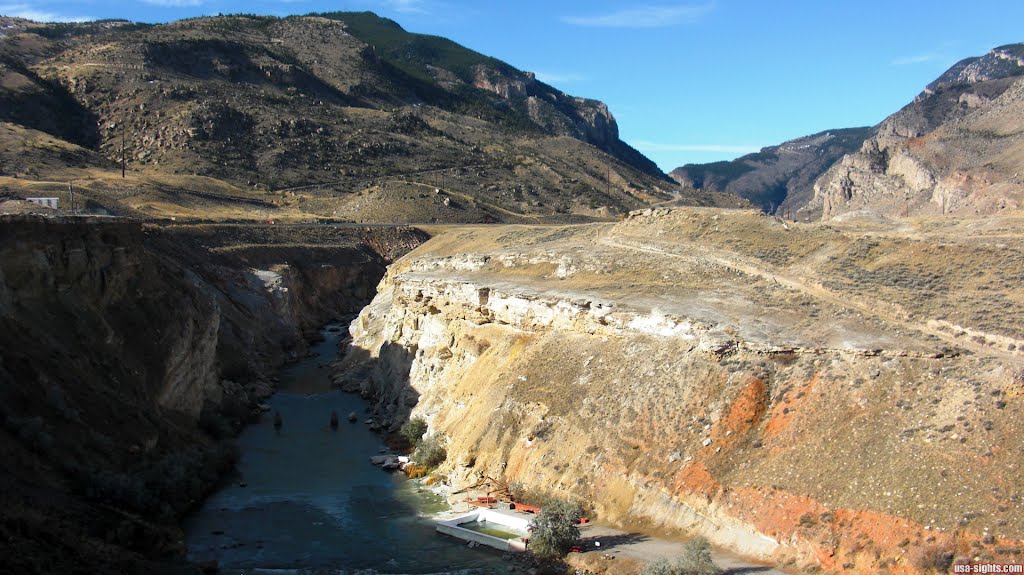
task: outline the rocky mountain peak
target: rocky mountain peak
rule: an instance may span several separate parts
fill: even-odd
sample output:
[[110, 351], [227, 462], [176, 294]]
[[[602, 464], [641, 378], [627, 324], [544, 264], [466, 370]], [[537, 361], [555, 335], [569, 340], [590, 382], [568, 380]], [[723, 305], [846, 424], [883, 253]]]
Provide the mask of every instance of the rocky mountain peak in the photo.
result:
[[1024, 74], [1024, 44], [1012, 44], [995, 48], [983, 56], [967, 58], [955, 64], [938, 78], [927, 86], [922, 95], [927, 95], [948, 87], [982, 82], [1017, 76]]
[[1024, 44], [1012, 44], [995, 48], [983, 56], [965, 59], [954, 65], [926, 88], [915, 100], [882, 122], [875, 137], [866, 141], [860, 150], [843, 158], [816, 182], [814, 198], [808, 207], [812, 210], [820, 209], [825, 220], [849, 211], [866, 210], [901, 216], [958, 213], [991, 213], [1024, 205], [1023, 157], [1024, 143], [1024, 99], [1020, 96], [1024, 83]]

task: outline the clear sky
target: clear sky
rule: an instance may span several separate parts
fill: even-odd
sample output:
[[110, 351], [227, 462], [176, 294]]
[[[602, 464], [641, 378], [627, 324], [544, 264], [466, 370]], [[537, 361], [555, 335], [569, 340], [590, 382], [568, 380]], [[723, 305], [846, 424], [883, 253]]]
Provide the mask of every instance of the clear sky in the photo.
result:
[[473, 0], [0, 0], [0, 14], [43, 20], [119, 18], [152, 23], [199, 15], [243, 12], [282, 15], [337, 10], [370, 10], [395, 20], [409, 31], [440, 35], [524, 69], [565, 92], [606, 101], [618, 121], [622, 138], [656, 161], [666, 172], [682, 164], [729, 159], [785, 140], [832, 128], [873, 125], [912, 100], [922, 88], [960, 58], [981, 54], [998, 45], [1024, 41], [1024, 0], [707, 0], [632, 2], [605, 0], [517, 1]]

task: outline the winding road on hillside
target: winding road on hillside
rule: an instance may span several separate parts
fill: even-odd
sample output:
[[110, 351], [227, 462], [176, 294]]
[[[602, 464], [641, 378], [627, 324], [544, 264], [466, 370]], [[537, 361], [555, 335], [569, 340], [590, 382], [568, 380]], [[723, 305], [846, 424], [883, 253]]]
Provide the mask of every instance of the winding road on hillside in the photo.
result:
[[704, 260], [760, 278], [803, 293], [811, 297], [842, 307], [855, 309], [869, 316], [876, 316], [903, 329], [934, 336], [951, 346], [963, 348], [980, 355], [997, 357], [1006, 360], [1021, 361], [1020, 353], [1003, 351], [963, 338], [956, 337], [947, 331], [914, 320], [908, 312], [895, 303], [878, 301], [865, 301], [849, 294], [837, 294], [811, 278], [813, 271], [805, 264], [798, 269], [808, 276], [796, 276], [777, 268], [769, 269], [760, 266], [733, 253], [729, 253], [693, 243], [686, 243], [687, 255], [623, 237], [606, 236], [600, 239], [600, 244], [616, 249], [638, 251], [665, 257], [689, 260]]

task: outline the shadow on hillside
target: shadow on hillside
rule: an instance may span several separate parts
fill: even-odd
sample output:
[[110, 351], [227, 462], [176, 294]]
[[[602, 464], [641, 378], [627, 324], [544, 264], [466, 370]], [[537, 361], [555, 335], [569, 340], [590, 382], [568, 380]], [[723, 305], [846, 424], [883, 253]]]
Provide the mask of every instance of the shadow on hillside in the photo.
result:
[[769, 571], [773, 568], [766, 566], [745, 566], [743, 567], [739, 567], [723, 570], [722, 575], [744, 575]]
[[[632, 544], [648, 541], [652, 538], [646, 535], [638, 533], [625, 533], [620, 535], [602, 536], [597, 535], [588, 537], [581, 537], [580, 544], [586, 551], [598, 550], [602, 551], [612, 549], [618, 546]], [[600, 542], [600, 546], [595, 545]]]

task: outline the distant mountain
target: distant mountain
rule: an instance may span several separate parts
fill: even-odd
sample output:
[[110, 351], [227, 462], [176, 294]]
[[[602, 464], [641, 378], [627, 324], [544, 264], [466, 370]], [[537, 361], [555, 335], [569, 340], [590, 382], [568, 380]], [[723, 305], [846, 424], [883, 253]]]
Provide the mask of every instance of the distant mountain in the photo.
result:
[[743, 156], [735, 160], [701, 164], [688, 164], [674, 170], [669, 175], [683, 186], [697, 190], [721, 192], [737, 196], [748, 200], [765, 211], [772, 212], [789, 210], [794, 211], [808, 202], [813, 197], [813, 186], [818, 177], [846, 154], [857, 150], [866, 138], [873, 134], [873, 129], [865, 127], [831, 130], [791, 140], [776, 146], [765, 147], [759, 152]]
[[[77, 24], [39, 24], [5, 17], [0, 30], [0, 186], [55, 194], [71, 179], [81, 180], [82, 195], [117, 212], [157, 215], [207, 213], [233, 217], [273, 212], [295, 217], [325, 217], [363, 221], [533, 221], [539, 218], [605, 217], [676, 196], [677, 188], [651, 161], [619, 139], [616, 121], [602, 102], [567, 95], [525, 72], [442, 38], [406, 32], [396, 23], [372, 13], [333, 13], [283, 18], [247, 16], [204, 17], [155, 26], [112, 20]], [[682, 198], [692, 204], [731, 203], [728, 198], [692, 193]], [[123, 137], [129, 178], [119, 179]]]
[[911, 103], [882, 122], [875, 136], [866, 140], [860, 150], [833, 166], [815, 185], [815, 196], [807, 209], [827, 219], [854, 210], [866, 210], [894, 216], [952, 213], [978, 214], [1023, 207], [1024, 203], [1024, 43], [997, 47], [982, 57], [969, 58], [957, 63], [933, 82]]

